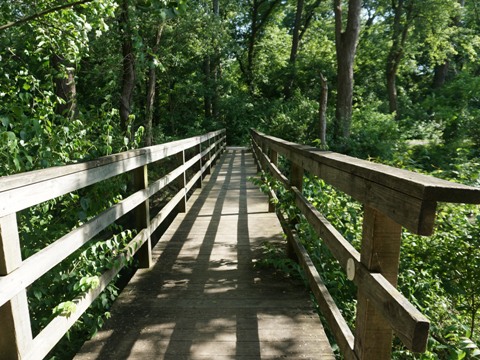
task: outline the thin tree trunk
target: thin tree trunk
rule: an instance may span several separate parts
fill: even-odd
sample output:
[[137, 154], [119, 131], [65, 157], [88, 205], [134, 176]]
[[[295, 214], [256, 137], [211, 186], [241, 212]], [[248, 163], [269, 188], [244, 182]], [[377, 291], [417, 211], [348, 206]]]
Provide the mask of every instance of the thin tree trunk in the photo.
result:
[[[261, 31], [266, 25], [274, 9], [280, 2], [280, 0], [273, 0], [271, 3], [267, 0], [253, 0], [251, 11], [251, 17], [250, 32], [247, 44], [247, 63], [245, 67], [241, 65], [241, 69], [244, 74], [247, 86], [251, 95], [253, 95], [255, 91], [254, 68], [256, 45]], [[263, 12], [260, 11], [261, 8], [266, 8]]]
[[[435, 89], [441, 88], [445, 83], [447, 78], [448, 73], [450, 64], [450, 62], [447, 58], [443, 63], [435, 66], [434, 73], [434, 77], [432, 83], [432, 88]], [[456, 16], [453, 21], [455, 26], [461, 26], [461, 16]], [[465, 0], [459, 0], [458, 2], [461, 8], [464, 8], [465, 4]]]
[[[393, 1], [392, 6], [394, 13], [394, 19], [392, 37], [392, 46], [387, 57], [386, 74], [387, 88], [389, 103], [389, 110], [391, 114], [395, 113], [397, 120], [400, 116], [398, 104], [398, 97], [396, 83], [396, 79], [400, 63], [404, 55], [404, 49], [411, 23], [413, 13], [414, 5], [413, 1], [408, 2], [406, 8], [405, 6], [406, 0], [398, 0], [398, 2]], [[402, 20], [405, 12], [405, 20]]]
[[321, 144], [322, 149], [326, 149], [328, 145], [327, 146], [326, 135], [327, 122], [326, 116], [328, 96], [328, 85], [327, 80], [321, 72], [320, 76], [321, 82], [321, 90], [319, 102], [319, 133]]
[[290, 98], [292, 89], [296, 78], [296, 60], [298, 52], [300, 35], [300, 29], [301, 25], [302, 15], [304, 4], [304, 0], [297, 0], [297, 3], [295, 19], [292, 37], [292, 43], [290, 56], [289, 61], [289, 66], [288, 77], [285, 86], [284, 91], [284, 95], [286, 99]]
[[63, 102], [58, 102], [55, 108], [55, 112], [60, 115], [72, 118], [76, 117], [77, 113], [76, 89], [75, 76], [75, 72], [73, 64], [69, 64], [63, 57], [53, 53], [52, 58], [52, 64], [57, 73], [55, 77], [55, 93], [57, 97], [63, 100]]
[[348, 4], [348, 14], [346, 28], [342, 33], [342, 0], [334, 0], [335, 24], [336, 53], [337, 57], [337, 73], [338, 77], [337, 82], [336, 118], [335, 135], [337, 137], [349, 138], [350, 134], [352, 111], [353, 89], [354, 80], [353, 73], [353, 68], [356, 51], [360, 29], [360, 17], [362, 0], [350, 0]]
[[386, 78], [387, 84], [387, 90], [389, 102], [389, 109], [390, 113], [396, 113], [397, 117], [398, 117], [397, 89], [396, 84], [396, 79], [399, 62], [403, 55], [403, 51], [402, 53], [389, 53], [387, 60]]
[[449, 68], [449, 62], [447, 59], [443, 64], [437, 65], [435, 67], [434, 72], [434, 76], [432, 84], [432, 89], [436, 89], [440, 88], [445, 84]]
[[147, 97], [146, 108], [145, 131], [145, 146], [151, 146], [153, 142], [153, 119], [154, 107], [156, 91], [156, 68], [154, 63], [155, 55], [157, 54], [159, 47], [164, 26], [163, 24], [158, 26], [154, 45], [152, 49], [152, 55], [150, 58], [150, 65], [148, 73], [148, 78]]
[[[212, 65], [213, 81], [213, 87], [212, 106], [211, 106], [213, 118], [217, 119], [219, 112], [218, 105], [219, 101], [218, 86], [218, 82], [220, 78], [221, 73], [220, 64], [220, 56], [218, 47], [214, 47], [214, 58], [211, 65]], [[213, 0], [213, 10], [214, 16], [218, 18], [220, 14], [219, 0]]]
[[210, 57], [211, 56], [207, 55], [204, 60], [203, 69], [204, 67], [204, 115], [206, 119], [210, 119], [212, 116], [212, 97], [211, 90], [212, 86], [211, 75], [211, 62]]
[[129, 15], [128, 0], [123, 0], [121, 6], [121, 11], [119, 20], [122, 38], [123, 71], [121, 88], [120, 109], [120, 121], [122, 130], [126, 132], [128, 128], [133, 93], [135, 85], [135, 57], [133, 51], [133, 46], [131, 29], [129, 19]]

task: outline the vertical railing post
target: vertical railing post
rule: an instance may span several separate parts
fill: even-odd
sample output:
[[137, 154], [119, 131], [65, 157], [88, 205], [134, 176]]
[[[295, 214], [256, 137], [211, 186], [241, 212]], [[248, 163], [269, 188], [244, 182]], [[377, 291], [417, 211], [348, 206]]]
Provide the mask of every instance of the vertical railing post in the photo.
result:
[[[290, 186], [295, 187], [301, 192], [302, 192], [303, 186], [303, 179], [304, 171], [303, 167], [293, 162], [291, 164], [291, 169]], [[288, 257], [296, 261], [298, 259], [293, 246], [290, 242], [288, 242], [286, 252]]]
[[[135, 222], [135, 226], [138, 231], [140, 231], [145, 228], [149, 231], [150, 222], [149, 199], [148, 197], [144, 202], [135, 208], [134, 212]], [[148, 237], [146, 241], [136, 253], [136, 257], [139, 263], [139, 268], [150, 268], [152, 264], [151, 241], [151, 234], [147, 233]], [[143, 190], [148, 188], [148, 171], [147, 164], [138, 168], [133, 171], [133, 182], [135, 191]]]
[[252, 136], [252, 149], [255, 154], [255, 156], [254, 156], [257, 168], [257, 173], [260, 173], [262, 170], [259, 151], [260, 150], [260, 146]]
[[300, 166], [293, 162], [292, 161], [291, 168], [291, 172], [290, 185], [296, 187], [301, 193], [303, 186], [303, 179], [304, 171], [303, 167]]
[[210, 150], [211, 144], [211, 138], [209, 135], [208, 142], [208, 148], [209, 150], [207, 154], [207, 161], [209, 165], [208, 166], [205, 171], [205, 175], [207, 175], [211, 174], [211, 166], [212, 168], [211, 159], [211, 154], [213, 150], [211, 148]]
[[[276, 166], [278, 165], [278, 153], [270, 148], [269, 151], [269, 157], [271, 162]], [[272, 199], [270, 195], [269, 196], [269, 204], [268, 211], [271, 212], [275, 212], [275, 205], [272, 201]]]
[[199, 174], [199, 178], [197, 182], [196, 181], [196, 186], [197, 188], [201, 188], [202, 186], [203, 175], [202, 170], [202, 144], [201, 142], [195, 147], [196, 149], [195, 153], [199, 155], [199, 159], [197, 163], [194, 168], [195, 172]]
[[[21, 359], [31, 347], [32, 339], [32, 335], [26, 290], [22, 289], [15, 297], [0, 307], [0, 357], [6, 359]], [[5, 276], [11, 273], [16, 269], [21, 266], [22, 261], [16, 214], [14, 213], [0, 218], [0, 276]]]
[[[364, 211], [363, 232], [361, 250], [361, 262], [369, 271], [380, 273], [393, 285], [397, 285], [401, 238], [401, 226], [383, 214], [372, 208], [366, 206]], [[357, 310], [355, 332], [355, 341], [354, 350], [359, 360], [365, 360], [369, 359], [384, 360], [391, 359], [392, 339], [392, 329], [385, 320], [368, 300], [363, 292], [359, 290], [357, 298]]]
[[[215, 135], [212, 139], [214, 144], [215, 144], [212, 150], [212, 151], [214, 155], [217, 151], [217, 148], [220, 146], [217, 144], [216, 143], [218, 136], [219, 135]], [[212, 166], [214, 166], [218, 158], [219, 157], [214, 157], [212, 162], [211, 165]]]
[[185, 156], [185, 150], [183, 150], [176, 155], [177, 163], [178, 164], [183, 167], [183, 169], [182, 173], [178, 178], [176, 182], [177, 183], [179, 188], [179, 192], [182, 193], [182, 198], [178, 204], [176, 208], [177, 212], [182, 213], [186, 212], [187, 208], [187, 204], [186, 206], [187, 201], [186, 182]]

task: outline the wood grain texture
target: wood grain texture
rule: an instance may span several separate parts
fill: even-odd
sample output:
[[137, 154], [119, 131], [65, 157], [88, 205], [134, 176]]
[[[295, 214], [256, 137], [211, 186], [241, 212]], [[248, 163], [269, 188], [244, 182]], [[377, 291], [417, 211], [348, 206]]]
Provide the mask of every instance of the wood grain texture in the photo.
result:
[[215, 143], [219, 148], [225, 138], [223, 130], [204, 135], [155, 146], [108, 156], [84, 163], [33, 171], [6, 177], [0, 178], [0, 217], [15, 212], [79, 189], [96, 183], [137, 168], [163, 159], [195, 146], [212, 138], [218, 138]]
[[454, 202], [480, 204], [480, 189], [439, 179], [433, 177], [359, 159], [340, 154], [320, 150], [309, 146], [301, 145], [259, 133], [252, 129], [252, 136], [260, 148], [265, 147], [285, 156], [290, 160], [310, 173], [315, 175], [364, 204], [380, 211], [411, 231], [417, 234], [430, 235], [433, 230], [437, 202]]
[[295, 231], [291, 230], [284, 215], [281, 211], [277, 211], [277, 215], [288, 240], [291, 244], [308, 279], [310, 287], [316, 299], [321, 312], [328, 323], [328, 325], [334, 336], [341, 353], [346, 360], [357, 360], [358, 358], [354, 351], [354, 335], [343, 317], [334, 300], [330, 294], [308, 253], [300, 241]]
[[[401, 226], [372, 208], [366, 207], [364, 210], [363, 231], [361, 249], [361, 264], [370, 272], [382, 274], [395, 288], [397, 284], [401, 237]], [[392, 342], [393, 337], [392, 328], [388, 322], [381, 314], [376, 305], [370, 299], [368, 288], [359, 288], [357, 296], [357, 306], [355, 336], [355, 351], [360, 359], [369, 359], [373, 357], [379, 360], [389, 360], [391, 356]]]
[[349, 260], [353, 262], [355, 270], [355, 275], [353, 281], [362, 292], [375, 307], [407, 348], [413, 351], [420, 352], [424, 351], [426, 347], [429, 329], [429, 321], [380, 273], [372, 273], [360, 260], [360, 254], [328, 221], [321, 213], [310, 204], [296, 188], [292, 188], [296, 196], [296, 204], [312, 226], [317, 234], [321, 238], [342, 267], [346, 272]]
[[210, 176], [205, 179], [202, 189], [196, 189], [188, 204], [189, 211], [178, 216], [153, 250], [154, 266], [149, 270], [139, 270], [111, 309], [112, 317], [94, 339], [86, 343], [76, 358], [77, 360], [115, 358], [126, 359], [242, 359], [249, 360], [286, 358], [291, 359], [335, 359], [318, 317], [314, 312], [308, 294], [301, 284], [292, 282], [257, 264], [263, 254], [262, 245], [265, 241], [283, 243], [281, 228], [274, 213], [269, 213], [267, 199], [247, 178], [257, 173], [251, 156], [238, 148], [222, 156]]
[[[31, 346], [32, 340], [32, 335], [26, 290], [22, 289], [7, 302], [0, 306], [0, 353], [2, 358], [9, 359], [21, 359]], [[0, 278], [13, 272], [21, 266], [22, 261], [18, 234], [16, 214], [11, 214], [0, 219]]]

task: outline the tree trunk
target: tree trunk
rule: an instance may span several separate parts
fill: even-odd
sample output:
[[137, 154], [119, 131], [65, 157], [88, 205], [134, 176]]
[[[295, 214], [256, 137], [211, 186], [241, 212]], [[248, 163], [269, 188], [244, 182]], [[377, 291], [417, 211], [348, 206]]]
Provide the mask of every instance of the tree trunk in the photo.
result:
[[387, 88], [389, 103], [389, 109], [390, 113], [395, 113], [398, 118], [397, 88], [396, 87], [396, 79], [399, 62], [404, 53], [392, 53], [392, 49], [387, 58], [386, 78], [387, 84]]
[[153, 142], [153, 120], [154, 106], [156, 90], [156, 68], [154, 63], [155, 55], [158, 51], [163, 30], [163, 24], [158, 26], [154, 45], [152, 49], [152, 54], [150, 58], [150, 65], [148, 73], [147, 100], [146, 104], [145, 133], [145, 146], [151, 146]]
[[328, 96], [328, 84], [326, 79], [323, 74], [320, 74], [321, 82], [321, 90], [319, 102], [319, 136], [322, 150], [327, 148], [326, 135], [326, 129], [327, 125], [326, 116]]
[[[391, 114], [395, 113], [397, 120], [400, 117], [396, 84], [396, 78], [399, 66], [404, 54], [404, 49], [411, 23], [414, 3], [413, 1], [408, 2], [407, 6], [405, 7], [406, 0], [398, 0], [398, 2], [392, 2], [392, 9], [394, 13], [394, 18], [392, 36], [392, 46], [387, 57], [386, 76], [388, 97], [389, 101], [389, 110]], [[402, 20], [404, 16], [405, 11], [405, 20]]]
[[436, 65], [434, 71], [434, 76], [432, 84], [432, 89], [437, 89], [441, 87], [445, 84], [449, 68], [449, 62], [448, 60], [443, 63], [444, 64]]
[[212, 97], [211, 90], [212, 86], [211, 75], [211, 62], [210, 57], [211, 56], [207, 55], [204, 60], [203, 69], [204, 67], [204, 115], [206, 119], [210, 119], [212, 116]]
[[[221, 75], [220, 60], [220, 55], [218, 47], [214, 47], [214, 58], [211, 65], [211, 70], [213, 74], [213, 87], [212, 106], [211, 105], [212, 112], [213, 119], [217, 119], [219, 114], [219, 109], [218, 102], [219, 104], [218, 83]], [[213, 10], [214, 16], [218, 18], [220, 14], [219, 0], [213, 0]]]
[[302, 16], [303, 9], [304, 5], [304, 0], [297, 0], [297, 5], [294, 25], [292, 37], [292, 43], [290, 56], [289, 61], [289, 70], [287, 73], [287, 79], [284, 90], [284, 95], [286, 99], [290, 98], [292, 89], [295, 82], [296, 76], [296, 60], [298, 52], [299, 44], [299, 39]]
[[251, 10], [251, 18], [250, 35], [248, 41], [247, 59], [247, 63], [245, 77], [246, 81], [250, 94], [254, 94], [253, 74], [255, 45], [257, 40], [257, 34], [258, 28], [257, 30], [258, 16], [258, 2], [255, 0], [253, 2], [253, 6]]
[[350, 0], [348, 6], [348, 14], [345, 32], [342, 31], [342, 0], [334, 0], [335, 24], [336, 53], [337, 57], [337, 73], [338, 77], [337, 82], [336, 122], [335, 131], [335, 137], [349, 138], [350, 134], [352, 111], [353, 87], [354, 80], [353, 75], [353, 68], [356, 51], [360, 29], [360, 17], [362, 0]]
[[63, 102], [57, 102], [55, 109], [56, 114], [71, 118], [76, 117], [77, 113], [76, 88], [75, 77], [74, 72], [75, 72], [73, 64], [69, 64], [63, 57], [53, 53], [52, 58], [52, 65], [56, 72], [55, 79], [55, 94], [58, 98], [63, 100]]
[[[441, 88], [445, 83], [447, 78], [448, 73], [450, 64], [450, 60], [446, 59], [443, 64], [436, 65], [434, 71], [434, 77], [432, 83], [432, 88], [435, 89]], [[456, 16], [453, 21], [455, 26], [461, 26], [461, 16]], [[465, 4], [465, 0], [459, 0], [458, 2], [461, 8], [464, 8]]]
[[274, 9], [280, 2], [280, 0], [274, 0], [270, 2], [267, 0], [253, 0], [251, 11], [251, 17], [250, 32], [247, 41], [247, 62], [245, 67], [240, 63], [241, 69], [244, 75], [247, 86], [251, 95], [255, 94], [254, 66], [256, 45], [261, 32], [265, 27]]
[[119, 21], [121, 31], [122, 41], [123, 68], [120, 103], [120, 121], [122, 130], [126, 132], [129, 124], [129, 117], [131, 110], [131, 105], [134, 87], [135, 87], [135, 58], [133, 50], [132, 34], [129, 19], [129, 15], [128, 0], [123, 0], [121, 6], [121, 11]]

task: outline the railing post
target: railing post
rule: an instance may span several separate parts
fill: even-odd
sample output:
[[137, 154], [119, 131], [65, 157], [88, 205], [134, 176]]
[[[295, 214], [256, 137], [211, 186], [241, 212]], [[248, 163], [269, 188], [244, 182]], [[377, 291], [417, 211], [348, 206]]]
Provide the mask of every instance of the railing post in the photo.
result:
[[[401, 239], [401, 226], [377, 210], [366, 206], [364, 212], [362, 244], [361, 249], [361, 262], [371, 272], [381, 273], [395, 287], [397, 284]], [[392, 332], [391, 328], [381, 315], [374, 308], [363, 293], [359, 289], [357, 299], [357, 310], [355, 332], [355, 341], [354, 350], [360, 360], [374, 359], [379, 360], [391, 359], [392, 339]]]
[[187, 208], [186, 201], [187, 203], [186, 182], [186, 175], [184, 167], [185, 165], [185, 150], [183, 150], [176, 155], [177, 160], [177, 164], [180, 163], [183, 168], [183, 172], [182, 173], [178, 178], [177, 183], [179, 188], [179, 192], [183, 194], [182, 198], [178, 204], [176, 208], [177, 212], [182, 213], [186, 212]]
[[[269, 157], [271, 162], [276, 166], [278, 165], [278, 153], [270, 148], [269, 151]], [[268, 211], [271, 212], [275, 212], [275, 205], [272, 201], [272, 199], [270, 195], [269, 196], [269, 204]]]
[[[150, 225], [149, 198], [148, 198], [134, 210], [135, 224], [137, 230], [140, 231], [145, 228], [148, 229]], [[140, 268], [150, 268], [152, 264], [151, 241], [151, 234], [148, 234], [147, 240], [138, 251], [136, 255]], [[147, 164], [133, 171], [133, 182], [135, 191], [143, 190], [148, 188], [148, 171]]]
[[211, 148], [210, 150], [211, 144], [211, 137], [209, 137], [208, 140], [208, 148], [209, 150], [207, 154], [207, 161], [209, 165], [208, 166], [205, 171], [205, 175], [207, 175], [211, 174], [211, 169], [212, 165], [210, 159], [211, 161], [211, 154], [213, 150]]
[[202, 149], [202, 143], [199, 143], [196, 147], [196, 154], [200, 155], [199, 156], [199, 159], [196, 165], [195, 166], [194, 170], [200, 175], [198, 180], [196, 183], [197, 188], [201, 188], [202, 186], [203, 175], [202, 170], [202, 155], [201, 157]]
[[296, 187], [301, 193], [303, 186], [303, 179], [304, 171], [303, 167], [300, 166], [293, 162], [292, 161], [291, 168], [291, 172], [290, 185]]
[[[304, 171], [303, 167], [293, 162], [291, 164], [291, 169], [290, 186], [295, 187], [301, 192], [302, 192], [303, 186], [303, 179]], [[298, 262], [298, 258], [295, 251], [293, 244], [291, 244], [288, 240], [287, 245], [286, 253], [289, 258], [297, 262]]]
[[[212, 150], [215, 154], [219, 148], [220, 150], [221, 144], [215, 144], [214, 148]], [[214, 143], [216, 143], [219, 138], [220, 135], [216, 135], [213, 139]], [[217, 162], [218, 158], [218, 156], [213, 159], [212, 166]]]
[[[32, 340], [32, 335], [28, 305], [25, 288], [7, 303], [0, 307], [0, 352], [2, 359], [21, 359], [31, 346]], [[0, 276], [8, 275], [20, 266], [22, 262], [16, 215], [15, 213], [0, 218]]]

